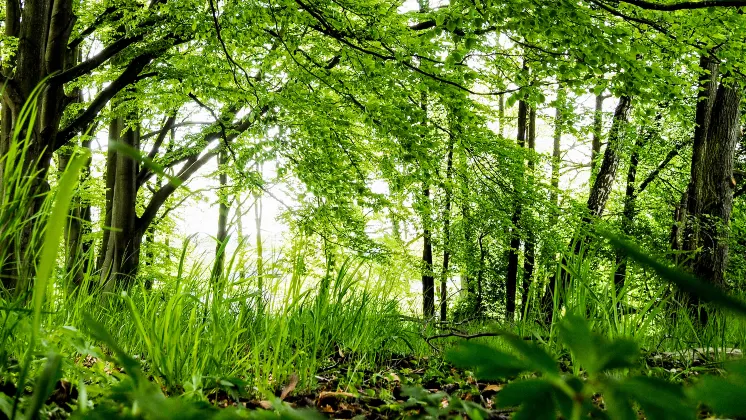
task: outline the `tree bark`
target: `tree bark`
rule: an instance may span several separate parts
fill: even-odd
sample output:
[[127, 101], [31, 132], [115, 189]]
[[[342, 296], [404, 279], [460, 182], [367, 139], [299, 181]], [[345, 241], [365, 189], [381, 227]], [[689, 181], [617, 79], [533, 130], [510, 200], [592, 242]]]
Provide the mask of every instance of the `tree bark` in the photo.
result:
[[587, 206], [590, 217], [600, 217], [604, 210], [610, 194], [619, 164], [619, 150], [621, 146], [626, 128], [631, 102], [629, 96], [621, 96], [613, 117], [613, 123], [609, 135], [609, 139], [599, 171], [588, 199]]
[[447, 321], [448, 294], [447, 287], [447, 282], [449, 275], [449, 268], [451, 248], [450, 240], [451, 206], [452, 188], [453, 158], [455, 138], [452, 134], [449, 139], [446, 162], [446, 178], [444, 187], [445, 199], [443, 214], [443, 233], [444, 237], [443, 254], [440, 291], [440, 321]]
[[555, 108], [554, 130], [553, 137], [553, 145], [551, 179], [550, 201], [556, 209], [552, 215], [551, 221], [553, 226], [558, 221], [559, 211], [559, 186], [561, 163], [561, 145], [563, 117], [563, 104], [566, 95], [563, 89], [559, 88], [557, 95], [557, 102]]
[[[118, 286], [126, 288], [133, 282], [139, 267], [141, 245], [145, 229], [137, 224], [136, 204], [137, 192], [137, 179], [138, 167], [137, 162], [123, 153], [116, 153], [116, 170], [114, 178], [114, 190], [112, 203], [111, 230], [101, 273], [101, 283], [106, 291], [112, 291]], [[132, 127], [127, 127], [120, 137], [120, 142], [134, 150], [139, 150], [139, 123]], [[131, 115], [130, 118], [137, 120], [137, 115]], [[123, 120], [118, 123], [123, 125]]]
[[226, 188], [227, 190], [228, 179], [226, 171], [226, 166], [228, 162], [228, 151], [224, 149], [218, 155], [219, 184], [218, 199], [219, 203], [218, 212], [218, 222], [217, 226], [215, 259], [212, 278], [215, 282], [219, 281], [224, 274], [225, 252], [225, 248], [228, 237], [228, 222], [229, 208]]
[[[508, 253], [508, 262], [506, 276], [506, 318], [508, 322], [513, 322], [515, 317], [517, 284], [519, 261], [519, 255], [521, 242], [520, 231], [520, 224], [522, 210], [521, 195], [522, 191], [514, 187], [515, 208], [511, 221], [511, 226], [509, 235], [510, 241]], [[522, 148], [525, 147], [526, 137], [528, 122], [528, 106], [524, 100], [520, 100], [518, 104], [518, 118], [517, 123], [518, 129], [516, 138], [518, 146]], [[517, 183], [522, 184], [526, 181], [523, 178], [523, 174], [519, 174]]]
[[704, 174], [708, 169], [704, 166], [708, 143], [708, 134], [713, 105], [716, 98], [719, 65], [703, 54], [700, 59], [700, 67], [703, 72], [700, 77], [695, 116], [695, 127], [690, 175], [691, 175], [687, 193], [687, 212], [690, 217], [684, 231], [684, 251], [695, 251], [699, 246], [700, 241], [699, 228], [700, 222], [699, 218], [703, 207], [702, 200], [704, 180]]
[[424, 211], [422, 216], [423, 230], [422, 277], [423, 299], [423, 315], [426, 319], [434, 317], [434, 282], [433, 265], [432, 240], [430, 214], [429, 208], [430, 206], [430, 191], [428, 181], [423, 181], [424, 186], [422, 191]]
[[595, 98], [595, 105], [593, 118], [592, 135], [591, 162], [591, 174], [590, 179], [593, 180], [597, 173], [598, 157], [600, 154], [602, 143], [603, 117], [603, 102], [609, 97], [602, 94], [604, 93], [598, 93]]
[[[716, 97], [711, 112], [712, 117], [708, 128], [706, 153], [703, 161], [702, 186], [700, 201], [702, 210], [700, 222], [700, 237], [702, 250], [696, 255], [693, 266], [695, 274], [718, 287], [724, 287], [729, 248], [728, 241], [730, 220], [733, 204], [733, 193], [735, 185], [733, 178], [733, 170], [735, 150], [740, 137], [740, 109], [741, 95], [738, 87], [721, 84], [717, 91]], [[708, 320], [708, 312], [702, 309], [699, 320], [702, 325], [706, 325]]]
[[[644, 142], [642, 135], [638, 135], [632, 151], [630, 155], [629, 164], [627, 172], [625, 193], [621, 223], [620, 225], [622, 233], [629, 234], [633, 228], [636, 209], [636, 178], [639, 161], [639, 151], [642, 147]], [[615, 287], [618, 293], [625, 284], [627, 272], [627, 260], [623, 251], [617, 250], [616, 255], [616, 269], [614, 275]]]
[[[579, 233], [570, 248], [571, 252], [578, 254], [588, 239], [588, 229], [594, 220], [602, 215], [611, 192], [619, 164], [619, 150], [622, 145], [631, 106], [631, 99], [627, 96], [621, 96], [615, 111], [608, 143], [604, 153], [602, 163], [587, 202], [587, 213], [582, 219]], [[558, 276], [560, 282], [557, 286], [557, 274], [552, 276], [542, 299], [542, 306], [547, 324], [551, 321], [555, 287], [560, 292], [559, 301], [563, 301], [562, 292], [570, 276], [565, 268], [568, 262], [563, 254]]]
[[[531, 282], [534, 270], [535, 260], [536, 238], [530, 224], [524, 228], [526, 239], [524, 247], [523, 281], [522, 285], [521, 302], [521, 319], [524, 319], [526, 315]], [[536, 144], [536, 109], [531, 107], [529, 115], [529, 120], [527, 142], [527, 149], [534, 155]], [[528, 176], [530, 181], [529, 185], [533, 185], [535, 168], [536, 167], [532, 156], [527, 162]]]

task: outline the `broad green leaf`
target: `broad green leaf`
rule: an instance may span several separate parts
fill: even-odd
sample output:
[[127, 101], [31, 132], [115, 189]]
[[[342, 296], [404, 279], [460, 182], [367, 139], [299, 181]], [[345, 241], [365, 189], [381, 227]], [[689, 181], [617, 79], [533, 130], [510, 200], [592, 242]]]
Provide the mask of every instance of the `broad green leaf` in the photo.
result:
[[482, 344], [465, 342], [447, 353], [446, 359], [458, 367], [473, 369], [476, 376], [481, 379], [494, 380], [498, 380], [514, 376], [522, 372], [529, 370], [530, 368], [525, 362], [512, 355]]
[[623, 251], [631, 258], [656, 272], [663, 279], [678, 286], [681, 290], [689, 294], [697, 297], [706, 302], [710, 302], [733, 311], [742, 316], [746, 316], [746, 303], [743, 302], [725, 293], [720, 289], [699, 279], [695, 276], [670, 267], [652, 257], [647, 253], [643, 252], [637, 245], [621, 239], [609, 232], [601, 231], [600, 234], [605, 237], [617, 248]]
[[660, 419], [665, 420], [672, 419], [696, 419], [694, 408], [685, 395], [681, 386], [669, 382], [662, 379], [643, 376], [637, 376], [631, 377], [619, 382], [617, 389], [627, 395], [641, 406], [648, 417], [653, 420]]
[[554, 410], [556, 409], [553, 397], [554, 387], [550, 382], [540, 379], [529, 379], [511, 383], [502, 389], [497, 395], [495, 402], [496, 406], [504, 408], [520, 406], [520, 410], [514, 415], [513, 419], [554, 419], [556, 415]]
[[602, 350], [597, 354], [597, 364], [596, 368], [598, 372], [602, 372], [608, 370], [633, 367], [637, 361], [639, 354], [639, 349], [637, 343], [632, 340], [626, 339], [618, 339], [603, 346]]
[[525, 358], [525, 361], [529, 364], [531, 368], [542, 373], [555, 375], [560, 373], [557, 361], [542, 348], [532, 343], [527, 342], [523, 338], [512, 335], [507, 335], [503, 337], [518, 353]]
[[[588, 370], [594, 370], [596, 366], [596, 355], [597, 349], [593, 341], [593, 335], [586, 320], [579, 316], [571, 314], [565, 317], [559, 325], [559, 335], [560, 339], [570, 350], [580, 366]], [[596, 373], [595, 371], [590, 373]]]

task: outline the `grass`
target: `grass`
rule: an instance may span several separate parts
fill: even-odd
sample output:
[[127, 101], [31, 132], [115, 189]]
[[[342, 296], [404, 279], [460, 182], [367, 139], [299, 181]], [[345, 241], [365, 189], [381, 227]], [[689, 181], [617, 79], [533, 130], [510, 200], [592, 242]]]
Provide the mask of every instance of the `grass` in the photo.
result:
[[[465, 335], [504, 328], [489, 319], [444, 326], [417, 322], [403, 315], [399, 295], [390, 288], [397, 271], [371, 261], [340, 255], [341, 264], [320, 264], [312, 243], [298, 241], [285, 253], [264, 260], [262, 280], [244, 269], [256, 266], [255, 251], [244, 244], [226, 255], [223, 274], [216, 277], [212, 262], [196, 259], [189, 239], [183, 243], [174, 271], [148, 270], [148, 279], [125, 290], [103, 291], [93, 270], [94, 250], [80, 257], [91, 262], [79, 286], [65, 270], [60, 250], [66, 220], [86, 154], [79, 150], [50, 192], [34, 197], [34, 176], [24, 176], [23, 164], [29, 139], [18, 127], [9, 153], [3, 157], [3, 191], [0, 216], [0, 258], [18, 258], [17, 248], [28, 240], [38, 252], [25, 258], [35, 263], [34, 280], [22, 269], [16, 290], [0, 290], [0, 384], [13, 392], [0, 392], [0, 412], [13, 419], [53, 415], [45, 402], [63, 378], [77, 389], [76, 415], [145, 415], [158, 419], [166, 411], [192, 413], [197, 419], [206, 414], [183, 401], [215, 401], [218, 394], [275, 401], [275, 414], [290, 417], [301, 414], [284, 409], [275, 396], [285, 386], [308, 392], [317, 386], [318, 375], [333, 369], [338, 377], [334, 385], [338, 390], [358, 393], [362, 383], [396, 357], [429, 357], [428, 376], [451, 381], [441, 354], [463, 341], [455, 337], [443, 337], [435, 346], [422, 339], [449, 330]], [[722, 349], [742, 347], [746, 337], [746, 321], [731, 312], [716, 312], [706, 328], [696, 326], [689, 311], [677, 302], [668, 284], [645, 273], [630, 270], [628, 283], [618, 291], [613, 285], [613, 267], [597, 267], [594, 263], [605, 260], [589, 247], [565, 257], [568, 280], [554, 295], [555, 322], [571, 314], [589, 319], [589, 328], [609, 342], [630, 339], [649, 351], [683, 352], [693, 348], [714, 349], [715, 360], [728, 359]], [[505, 331], [540, 342], [555, 357], [569, 356], [574, 376], [583, 375], [577, 352], [567, 353], [560, 328], [539, 326], [542, 315], [530, 306], [523, 321]], [[643, 255], [639, 261], [662, 277], [685, 288], [699, 288], [693, 280]], [[709, 300], [743, 313], [743, 300], [708, 291]], [[499, 337], [482, 337], [477, 341], [510, 352], [523, 342]], [[44, 201], [36, 219], [29, 221], [26, 211], [32, 200]], [[690, 364], [684, 371], [674, 373], [651, 371], [671, 380], [698, 368]], [[35, 106], [21, 111], [23, 125], [35, 120]], [[438, 400], [413, 391], [428, 403], [438, 405]], [[477, 410], [464, 402], [464, 410]], [[531, 288], [543, 291], [540, 283]]]

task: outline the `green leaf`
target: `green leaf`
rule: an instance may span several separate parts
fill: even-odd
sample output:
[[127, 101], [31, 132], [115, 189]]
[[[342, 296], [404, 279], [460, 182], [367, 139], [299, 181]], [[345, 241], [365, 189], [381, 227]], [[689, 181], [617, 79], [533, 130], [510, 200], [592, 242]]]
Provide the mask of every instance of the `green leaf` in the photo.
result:
[[534, 344], [526, 342], [523, 338], [512, 335], [507, 335], [503, 337], [511, 346], [515, 350], [526, 359], [526, 361], [532, 369], [547, 374], [558, 375], [560, 372], [558, 365], [555, 359], [542, 348]]
[[647, 253], [641, 250], [637, 245], [619, 238], [610, 232], [600, 231], [600, 235], [608, 239], [614, 247], [624, 251], [629, 257], [641, 264], [655, 271], [660, 277], [669, 282], [675, 284], [678, 288], [686, 293], [700, 298], [702, 301], [709, 302], [730, 310], [742, 316], [746, 316], [746, 304], [743, 302], [725, 293], [720, 289], [710, 284], [705, 283], [693, 275], [689, 274], [668, 266], [652, 257]]
[[711, 376], [707, 376], [703, 378], [692, 388], [691, 393], [695, 399], [709, 407], [716, 413], [724, 416], [735, 417], [742, 417], [746, 416], [746, 385], [743, 380], [744, 378], [732, 377], [735, 375], [730, 375], [723, 378]]
[[576, 315], [570, 314], [564, 318], [558, 326], [560, 339], [570, 350], [573, 354], [577, 362], [584, 368], [595, 373], [597, 347], [593, 343], [593, 336], [587, 321], [581, 317]]
[[481, 379], [494, 380], [498, 380], [514, 376], [522, 372], [529, 370], [529, 366], [524, 362], [512, 355], [482, 344], [472, 343], [466, 342], [451, 350], [446, 354], [446, 359], [457, 367], [474, 369], [475, 376]]
[[615, 369], [628, 368], [635, 366], [636, 361], [639, 356], [639, 349], [637, 343], [632, 340], [626, 339], [617, 339], [610, 343], [604, 345], [602, 350], [597, 354], [597, 364], [596, 368], [598, 372]]
[[44, 368], [34, 385], [34, 392], [31, 400], [31, 404], [26, 412], [26, 418], [30, 420], [38, 418], [38, 413], [44, 405], [45, 402], [54, 389], [56, 383], [61, 375], [61, 355], [53, 353], [47, 356], [47, 361]]
[[618, 420], [636, 420], [637, 418], [629, 399], [625, 393], [616, 387], [616, 382], [608, 382], [604, 388], [603, 395], [603, 399], [608, 413], [611, 418]]
[[496, 406], [503, 408], [520, 406], [520, 410], [513, 416], [513, 419], [554, 419], [556, 407], [553, 397], [554, 387], [550, 382], [540, 379], [529, 379], [511, 383], [498, 393], [495, 402]]
[[618, 384], [618, 389], [638, 403], [646, 414], [650, 420], [663, 419], [665, 420], [670, 419], [696, 419], [694, 408], [685, 395], [681, 386], [669, 382], [661, 379], [643, 376], [637, 376], [625, 379]]

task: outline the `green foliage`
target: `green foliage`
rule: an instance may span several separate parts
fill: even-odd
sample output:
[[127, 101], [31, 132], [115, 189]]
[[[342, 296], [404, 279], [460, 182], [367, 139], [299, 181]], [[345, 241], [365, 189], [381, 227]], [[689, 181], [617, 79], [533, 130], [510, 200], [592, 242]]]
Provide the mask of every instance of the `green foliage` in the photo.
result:
[[[520, 374], [531, 373], [538, 377], [511, 382], [497, 396], [496, 404], [500, 407], [520, 407], [513, 418], [555, 419], [559, 414], [568, 419], [595, 418], [601, 416], [616, 419], [636, 419], [631, 403], [636, 403], [649, 418], [665, 419], [684, 418], [695, 418], [694, 404], [688, 401], [681, 386], [647, 376], [628, 376], [619, 378], [619, 374], [638, 367], [639, 357], [637, 345], [630, 340], [620, 339], [610, 341], [600, 335], [592, 333], [586, 321], [579, 316], [569, 315], [560, 322], [560, 341], [573, 355], [575, 364], [582, 368], [582, 374], [574, 375], [562, 374], [554, 358], [544, 350], [526, 342], [520, 337], [506, 335], [505, 342], [513, 354], [507, 353], [476, 344], [464, 344], [449, 353], [447, 358], [458, 366], [475, 369], [476, 376], [491, 379], [515, 377]], [[594, 403], [593, 396], [599, 392], [606, 403], [606, 411], [601, 411]]]

